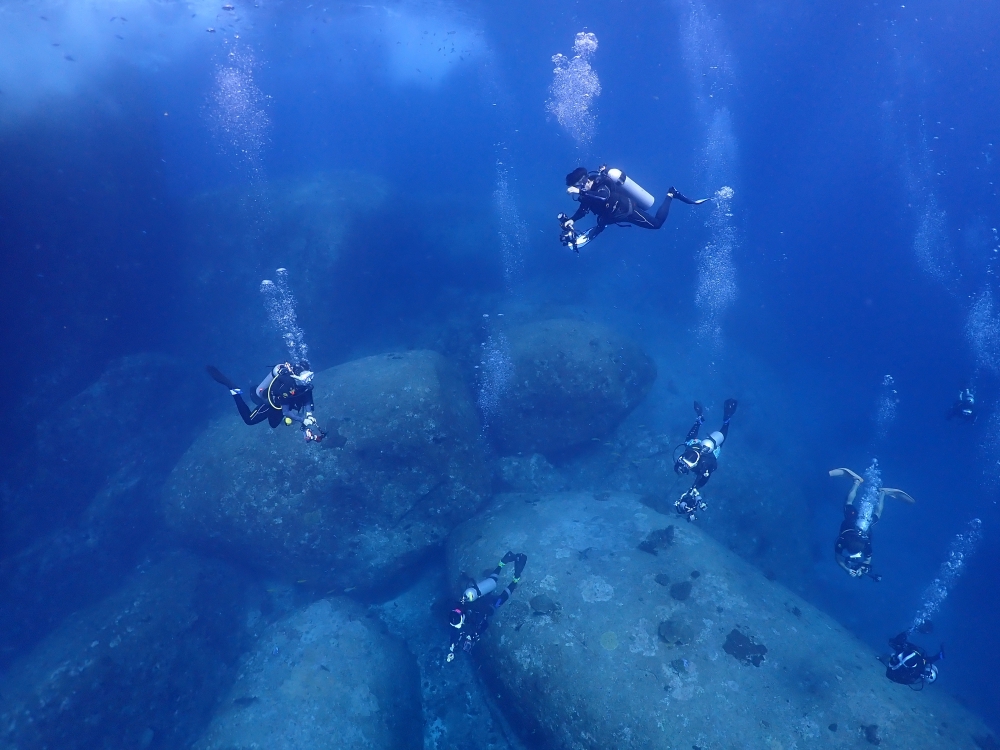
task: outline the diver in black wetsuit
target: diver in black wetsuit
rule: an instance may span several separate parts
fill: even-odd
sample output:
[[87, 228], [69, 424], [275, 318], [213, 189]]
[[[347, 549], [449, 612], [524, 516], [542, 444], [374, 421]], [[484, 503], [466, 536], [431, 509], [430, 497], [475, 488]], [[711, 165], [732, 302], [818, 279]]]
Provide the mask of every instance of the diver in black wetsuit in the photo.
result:
[[[589, 172], [582, 166], [567, 175], [566, 181], [570, 195], [581, 204], [571, 218], [561, 213], [557, 217], [563, 230], [559, 238], [563, 245], [573, 248], [576, 252], [599, 234], [610, 224], [629, 224], [646, 229], [659, 229], [667, 218], [671, 202], [674, 198], [691, 205], [701, 204], [709, 199], [691, 200], [671, 186], [655, 215], [651, 215], [637, 203], [636, 195], [645, 195], [651, 208], [652, 198], [621, 171], [603, 166], [596, 172]], [[596, 225], [581, 233], [576, 230], [574, 224], [589, 212], [594, 213], [597, 218]]]
[[978, 413], [974, 395], [970, 389], [967, 388], [960, 392], [958, 399], [953, 405], [948, 414], [948, 419], [957, 418], [961, 421], [968, 423], [975, 423]]
[[212, 365], [206, 368], [212, 378], [229, 389], [244, 422], [248, 425], [254, 425], [266, 420], [273, 429], [283, 422], [288, 426], [296, 422], [301, 423], [304, 436], [307, 441], [319, 442], [327, 435], [319, 426], [312, 412], [314, 408], [313, 399], [312, 372], [305, 360], [294, 365], [288, 362], [276, 364], [256, 389], [257, 406], [252, 412], [243, 398], [241, 389]]
[[909, 631], [904, 631], [888, 641], [894, 652], [885, 661], [887, 678], [896, 683], [911, 686], [919, 684], [921, 690], [924, 685], [933, 683], [938, 678], [938, 671], [935, 663], [944, 657], [943, 645], [935, 656], [928, 657], [924, 650], [908, 641]]
[[[466, 589], [461, 600], [449, 614], [449, 623], [452, 627], [451, 642], [446, 661], [450, 662], [454, 660], [456, 646], [461, 644], [461, 649], [469, 653], [488, 627], [490, 619], [495, 613], [509, 598], [519, 583], [527, 558], [523, 553], [518, 554], [508, 551], [489, 577]], [[515, 565], [512, 582], [498, 595], [492, 594], [496, 589], [498, 579], [503, 568], [512, 561]]]
[[708, 438], [701, 440], [697, 438], [700, 427], [704, 423], [703, 408], [698, 401], [693, 402], [697, 418], [680, 447], [685, 449], [675, 460], [674, 469], [677, 474], [695, 474], [694, 484], [675, 503], [678, 514], [686, 516], [689, 522], [696, 520], [694, 513], [707, 508], [707, 504], [703, 501], [699, 490], [707, 483], [711, 475], [718, 468], [718, 457], [723, 443], [728, 435], [730, 421], [737, 408], [738, 402], [734, 399], [727, 399], [724, 405], [724, 421], [719, 431], [711, 433]]
[[848, 468], [840, 468], [828, 471], [831, 477], [848, 475], [854, 482], [845, 501], [844, 517], [835, 546], [835, 560], [840, 567], [852, 577], [859, 578], [867, 575], [877, 582], [881, 580], [881, 576], [873, 573], [871, 566], [873, 552], [871, 540], [871, 528], [879, 521], [884, 509], [884, 500], [887, 495], [911, 504], [915, 502], [911, 496], [899, 489], [882, 487], [878, 489], [878, 497], [868, 519], [862, 519], [854, 503], [859, 486], [865, 481], [862, 477]]

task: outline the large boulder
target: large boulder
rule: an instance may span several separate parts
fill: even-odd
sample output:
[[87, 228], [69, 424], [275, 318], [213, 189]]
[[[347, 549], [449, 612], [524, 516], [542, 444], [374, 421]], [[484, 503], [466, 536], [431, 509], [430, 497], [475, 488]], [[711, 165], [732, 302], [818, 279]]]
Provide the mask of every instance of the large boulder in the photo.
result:
[[206, 733], [194, 746], [196, 750], [227, 750], [256, 747], [289, 750], [364, 750], [419, 750], [422, 746], [419, 680], [415, 659], [398, 640], [384, 632], [384, 626], [355, 603], [341, 599], [322, 599], [272, 625], [261, 634], [254, 649], [241, 661], [238, 678]]
[[920, 693], [888, 681], [874, 654], [827, 616], [733, 555], [692, 524], [668, 525], [634, 495], [619, 493], [502, 496], [488, 512], [458, 528], [448, 543], [451, 577], [481, 570], [508, 549], [527, 552], [528, 562], [519, 590], [497, 614], [477, 650], [486, 675], [513, 722], [534, 746], [570, 750], [614, 748], [783, 748], [806, 747], [855, 748], [871, 745], [909, 750], [974, 749], [990, 735], [983, 723], [944, 694], [936, 684]]
[[[170, 356], [158, 354], [137, 354], [112, 362], [100, 378], [63, 403], [51, 403], [51, 410], [38, 416], [32, 445], [15, 471], [2, 498], [4, 521], [0, 541], [6, 554], [21, 550], [40, 535], [77, 523], [96, 497], [106, 486], [123, 483], [123, 475], [162, 481], [202, 424], [196, 406], [209, 391], [204, 376]], [[157, 508], [155, 503], [131, 497], [107, 507], [107, 513], [117, 513], [122, 524], [145, 523]], [[164, 417], [185, 414], [184, 418]]]
[[63, 750], [105, 748], [185, 748], [201, 732], [219, 698], [231, 683], [244, 640], [243, 621], [247, 607], [245, 580], [227, 565], [176, 552], [155, 564], [142, 566], [121, 592], [68, 620], [11, 669], [0, 683], [0, 747], [12, 750]]
[[656, 365], [636, 344], [603, 325], [573, 319], [556, 319], [519, 326], [507, 332], [512, 373], [500, 395], [490, 427], [492, 436], [502, 454], [540, 453], [550, 457], [609, 435], [648, 392], [656, 377]]
[[426, 350], [366, 357], [317, 374], [315, 381], [316, 413], [321, 423], [339, 420], [339, 432], [318, 445], [305, 443], [296, 428], [246, 427], [234, 412], [213, 422], [174, 469], [164, 495], [167, 521], [192, 543], [207, 546], [251, 566], [322, 591], [371, 587], [406, 569], [446, 537], [457, 524], [474, 514], [485, 496], [488, 480], [479, 439], [480, 431], [471, 398], [450, 364], [441, 355]]
[[[73, 611], [93, 604], [117, 589], [142, 553], [145, 545], [160, 527], [161, 489], [171, 469], [201, 427], [200, 411], [192, 407], [215, 393], [199, 371], [165, 355], [141, 353], [115, 361], [99, 379], [65, 403], [56, 405], [38, 421], [34, 446], [24, 454], [21, 468], [8, 477], [7, 491], [0, 494], [0, 535], [0, 624], [0, 666], [34, 645]], [[184, 414], [183, 418], [163, 417]]]

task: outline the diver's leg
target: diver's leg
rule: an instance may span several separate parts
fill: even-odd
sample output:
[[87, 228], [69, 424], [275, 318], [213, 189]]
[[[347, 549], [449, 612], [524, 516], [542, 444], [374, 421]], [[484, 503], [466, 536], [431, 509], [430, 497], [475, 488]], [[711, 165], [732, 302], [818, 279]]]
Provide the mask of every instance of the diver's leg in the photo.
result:
[[[494, 610], [498, 609], [506, 602], [517, 587], [527, 559], [526, 554], [521, 553], [513, 557], [515, 564], [515, 569], [512, 582], [504, 589], [495, 601], [493, 605]], [[507, 558], [513, 554], [508, 552], [504, 559], [505, 563], [511, 561]], [[496, 569], [499, 571], [500, 566]]]
[[259, 417], [258, 413], [261, 409], [259, 408], [251, 412], [248, 406], [242, 397], [241, 393], [237, 392], [232, 394], [235, 403], [241, 417], [246, 425], [254, 425], [261, 421], [265, 417]]
[[621, 220], [625, 222], [641, 228], [652, 229], [657, 229], [662, 225], [662, 221], [658, 222], [656, 218], [650, 216], [644, 211], [634, 206], [632, 210], [628, 215]]
[[669, 192], [657, 210], [653, 221], [655, 230], [656, 229], [660, 228], [667, 219], [673, 197]]
[[857, 490], [859, 486], [864, 480], [860, 475], [847, 468], [839, 468], [828, 471], [830, 477], [835, 477], [848, 475], [852, 478], [854, 483], [848, 495], [845, 503], [845, 507], [851, 506], [856, 496]]
[[872, 523], [878, 522], [884, 510], [884, 499], [886, 494], [884, 490], [880, 490], [876, 506], [873, 510], [872, 516], [874, 517]]
[[724, 406], [724, 421], [719, 431], [722, 433], [724, 439], [728, 438], [728, 431], [730, 422], [732, 417], [735, 413], [738, 403], [735, 399], [726, 399]]
[[269, 418], [269, 414], [274, 412], [269, 405], [265, 404], [257, 407], [251, 412], [248, 406], [243, 399], [241, 393], [234, 393], [233, 397], [240, 415], [245, 423], [250, 426], [255, 425]]
[[855, 478], [855, 479], [851, 489], [848, 494], [846, 499], [845, 506], [852, 506], [855, 499], [858, 489], [863, 480], [859, 477]]

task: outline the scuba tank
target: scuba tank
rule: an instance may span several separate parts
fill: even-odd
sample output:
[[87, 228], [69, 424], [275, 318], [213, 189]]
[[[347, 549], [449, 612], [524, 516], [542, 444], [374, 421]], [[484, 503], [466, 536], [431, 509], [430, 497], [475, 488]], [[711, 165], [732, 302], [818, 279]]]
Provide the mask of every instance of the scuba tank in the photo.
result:
[[652, 195], [627, 176], [624, 172], [616, 168], [606, 170], [606, 175], [622, 189], [638, 206], [644, 210], [648, 210], [654, 205], [655, 201]]
[[463, 600], [470, 603], [481, 597], [494, 591], [497, 585], [497, 579], [491, 576], [481, 581], [466, 589], [463, 594]]

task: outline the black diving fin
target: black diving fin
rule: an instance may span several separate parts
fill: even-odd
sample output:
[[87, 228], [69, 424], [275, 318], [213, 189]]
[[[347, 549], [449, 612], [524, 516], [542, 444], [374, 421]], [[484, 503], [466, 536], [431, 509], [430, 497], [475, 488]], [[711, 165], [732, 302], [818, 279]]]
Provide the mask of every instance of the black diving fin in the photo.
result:
[[206, 370], [212, 379], [232, 390], [237, 390], [238, 386], [214, 366], [208, 365], [210, 366], [206, 366]]
[[737, 400], [733, 399], [726, 399], [724, 406], [724, 420], [727, 421], [734, 415], [737, 409], [738, 404]]

